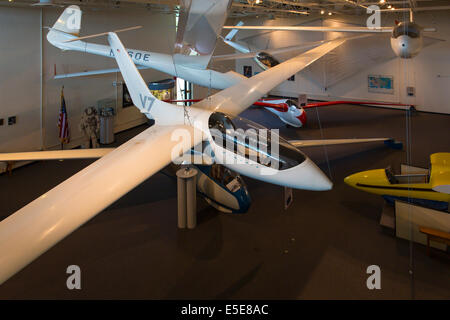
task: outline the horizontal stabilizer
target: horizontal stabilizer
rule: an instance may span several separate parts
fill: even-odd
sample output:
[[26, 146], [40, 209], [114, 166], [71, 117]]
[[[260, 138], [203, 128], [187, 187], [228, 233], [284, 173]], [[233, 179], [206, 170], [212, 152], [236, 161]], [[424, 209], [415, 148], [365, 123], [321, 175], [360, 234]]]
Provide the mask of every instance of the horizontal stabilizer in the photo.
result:
[[308, 26], [224, 26], [223, 29], [253, 30], [260, 30], [283, 31], [301, 31], [324, 32], [339, 32], [362, 33], [388, 33], [393, 31], [393, 27], [368, 28], [369, 27], [330, 27]]
[[26, 161], [49, 160], [78, 159], [100, 158], [115, 149], [113, 148], [95, 148], [93, 149], [77, 149], [65, 150], [43, 151], [28, 152], [6, 153], [0, 153], [0, 161], [8, 162], [9, 161]]
[[[65, 42], [72, 42], [86, 39], [98, 37], [103, 36], [107, 36], [109, 32], [104, 32], [102, 33], [91, 35], [80, 37], [79, 37], [64, 41]], [[142, 28], [142, 26], [133, 26], [135, 27], [131, 27], [117, 30], [111, 32], [117, 33], [134, 30]]]
[[[231, 41], [234, 36], [235, 36], [238, 31], [237, 29], [234, 29], [230, 31], [224, 38], [225, 40], [230, 41]], [[238, 22], [237, 26], [241, 26], [245, 23], [243, 21], [239, 21], [241, 22]]]
[[[88, 71], [78, 72], [72, 73], [62, 74], [56, 75], [55, 73], [54, 79], [58, 79], [76, 77], [99, 75], [112, 73], [116, 73], [120, 72], [120, 68], [114, 68], [110, 69], [105, 69]], [[150, 69], [150, 67], [142, 66], [137, 66], [137, 69]]]
[[355, 105], [378, 106], [382, 106], [396, 108], [405, 109], [409, 109], [414, 106], [410, 104], [405, 104], [386, 102], [377, 102], [363, 101], [341, 100], [337, 100], [335, 101], [327, 101], [314, 103], [310, 103], [305, 106], [303, 106], [304, 109], [308, 109], [312, 108], [323, 107], [332, 105], [347, 104]]
[[213, 56], [211, 61], [223, 61], [227, 60], [240, 59], [253, 58], [258, 53], [262, 51], [272, 55], [293, 52], [298, 51], [303, 49], [307, 49], [316, 46], [326, 43], [327, 41], [322, 40], [320, 41], [305, 43], [299, 45], [277, 48], [262, 50], [245, 53], [238, 53], [221, 55]]
[[[435, 37], [426, 36], [422, 37], [426, 40], [430, 41], [428, 42], [433, 42], [431, 43], [430, 44], [434, 43], [435, 42], [441, 42], [446, 41], [445, 39], [437, 38]], [[426, 46], [427, 44], [428, 43], [423, 44]]]
[[289, 143], [290, 143], [296, 147], [308, 147], [323, 146], [336, 145], [347, 144], [360, 143], [377, 142], [392, 141], [392, 138], [366, 138], [364, 139], [331, 139], [309, 140], [290, 140]]

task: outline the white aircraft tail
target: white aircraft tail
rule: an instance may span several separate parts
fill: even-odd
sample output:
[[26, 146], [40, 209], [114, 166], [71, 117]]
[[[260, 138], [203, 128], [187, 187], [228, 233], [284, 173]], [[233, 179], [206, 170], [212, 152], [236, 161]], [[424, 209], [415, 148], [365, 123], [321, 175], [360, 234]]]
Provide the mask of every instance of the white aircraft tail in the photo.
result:
[[[236, 42], [232, 41], [233, 37], [235, 37], [235, 36], [239, 30], [240, 29], [232, 29], [226, 36], [222, 38], [223, 42], [230, 46], [236, 50], [242, 53], [247, 53], [251, 52], [250, 48]], [[241, 21], [235, 25], [237, 26], [235, 27], [239, 27], [243, 25], [244, 23], [245, 22]]]
[[72, 45], [65, 44], [66, 41], [79, 37], [81, 26], [81, 22], [82, 12], [79, 7], [75, 5], [71, 5], [64, 10], [53, 26], [48, 33], [47, 36], [48, 41], [57, 47], [63, 50], [72, 48]]
[[125, 48], [118, 37], [114, 32], [108, 32], [108, 40], [124, 80], [126, 84], [132, 100], [135, 106], [148, 117], [157, 120], [158, 115], [168, 111], [172, 105], [159, 100], [152, 95], [147, 85], [141, 76], [136, 66], [133, 62]]
[[[237, 29], [232, 29], [224, 38], [224, 40], [229, 41], [231, 41], [235, 36], [239, 30]], [[240, 22], [235, 25], [237, 26], [241, 26], [245, 23], [242, 21], [240, 21]]]

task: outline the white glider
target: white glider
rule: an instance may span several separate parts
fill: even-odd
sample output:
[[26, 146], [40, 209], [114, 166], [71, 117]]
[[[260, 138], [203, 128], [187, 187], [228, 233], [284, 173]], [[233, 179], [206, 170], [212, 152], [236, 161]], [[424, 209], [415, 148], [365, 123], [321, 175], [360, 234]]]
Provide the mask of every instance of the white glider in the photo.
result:
[[[221, 30], [226, 18], [226, 13], [229, 0], [198, 0], [192, 2], [189, 12], [182, 12], [183, 18], [180, 17], [180, 22], [185, 21], [188, 25], [180, 25], [177, 34], [177, 42], [175, 46], [176, 51], [174, 55], [126, 48], [134, 63], [141, 69], [151, 68], [202, 86], [221, 90], [236, 84], [247, 77], [233, 71], [224, 73], [206, 68], [210, 59], [215, 46], [217, 35]], [[78, 6], [72, 5], [65, 9], [47, 34], [47, 40], [56, 47], [64, 51], [76, 51], [114, 58], [114, 55], [110, 46], [97, 44], [83, 41], [83, 40], [105, 35], [106, 33], [84, 36], [80, 37], [82, 12]], [[64, 78], [103, 74], [120, 71], [116, 69], [96, 70], [56, 75], [55, 78]], [[134, 27], [118, 30], [123, 31], [135, 29]]]
[[[232, 170], [259, 180], [293, 188], [319, 191], [331, 189], [332, 183], [322, 171], [304, 154], [286, 141], [280, 138], [278, 150], [255, 148], [241, 142], [238, 136], [229, 136], [230, 129], [242, 124], [254, 129], [259, 129], [258, 125], [235, 116], [276, 86], [328, 52], [341, 45], [346, 40], [335, 40], [306, 52], [210, 97], [187, 108], [159, 101], [151, 93], [127, 51], [115, 33], [108, 33], [108, 39], [110, 46], [129, 91], [134, 104], [146, 116], [155, 120], [155, 124], [116, 149], [109, 151], [101, 158], [0, 222], [0, 284], [5, 281], [64, 238], [125, 194], [163, 168], [168, 164], [202, 142], [211, 146], [215, 160]], [[232, 141], [231, 146], [217, 143], [217, 131], [224, 140]], [[257, 158], [252, 158], [249, 154], [256, 154]], [[317, 145], [324, 145], [319, 139]], [[273, 145], [275, 139], [268, 141]], [[313, 145], [313, 141], [309, 141], [309, 146]], [[227, 162], [228, 158], [236, 161]]]
[[398, 57], [407, 59], [415, 56], [420, 52], [423, 47], [423, 32], [435, 32], [436, 28], [424, 28], [415, 23], [412, 20], [399, 23], [395, 26], [391, 27], [331, 27], [309, 26], [244, 26], [240, 25], [234, 26], [224, 26], [223, 29], [232, 29], [233, 31], [242, 30], [259, 30], [282, 31], [298, 31], [321, 32], [334, 32], [353, 33], [376, 34], [384, 33], [387, 34], [391, 34], [390, 44], [393, 51]]
[[[260, 180], [296, 188], [304, 188], [312, 190], [329, 190], [333, 185], [314, 163], [301, 152], [282, 141], [277, 160], [285, 166], [267, 176], [261, 175], [261, 169], [265, 168], [263, 164], [243, 157], [227, 149], [215, 144], [210, 131], [211, 124], [229, 119], [225, 114], [238, 114], [274, 87], [330, 50], [342, 44], [342, 40], [328, 43], [322, 47], [316, 48], [214, 95], [186, 109], [160, 101], [153, 97], [126, 50], [115, 33], [110, 33], [108, 39], [135, 106], [150, 118], [155, 119], [155, 125], [151, 127], [101, 158], [5, 219], [0, 222], [0, 283], [2, 283], [76, 229], [115, 201], [171, 162], [175, 157], [183, 154], [204, 140], [210, 141], [216, 155], [229, 155], [242, 158], [246, 162], [242, 165], [238, 164], [224, 165], [240, 173]], [[187, 134], [191, 138], [180, 144], [178, 134]], [[288, 158], [284, 157], [283, 151], [288, 153]], [[275, 155], [270, 155], [273, 162]]]

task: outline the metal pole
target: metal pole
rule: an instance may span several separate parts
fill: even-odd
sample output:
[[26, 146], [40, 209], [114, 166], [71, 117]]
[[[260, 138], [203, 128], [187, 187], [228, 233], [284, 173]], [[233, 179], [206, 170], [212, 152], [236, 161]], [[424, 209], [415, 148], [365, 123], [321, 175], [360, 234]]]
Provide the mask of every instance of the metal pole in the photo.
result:
[[177, 197], [178, 203], [178, 228], [186, 228], [192, 229], [196, 227], [196, 178], [198, 171], [194, 168], [190, 167], [186, 167], [178, 170], [176, 174], [177, 176], [177, 189], [178, 193]]
[[40, 48], [40, 135], [41, 133], [40, 141], [41, 147], [40, 145], [41, 150], [45, 150], [45, 127], [44, 98], [44, 81], [43, 76], [44, 78], [43, 65], [43, 10], [44, 9], [40, 8], [40, 44], [39, 42]]
[[195, 175], [194, 175], [186, 180], [186, 193], [187, 215], [187, 226], [190, 230], [196, 227], [196, 179], [196, 172]]
[[178, 228], [186, 228], [186, 219], [187, 215], [186, 214], [187, 210], [186, 205], [186, 180], [183, 178], [178, 176], [177, 179], [177, 190], [178, 212]]

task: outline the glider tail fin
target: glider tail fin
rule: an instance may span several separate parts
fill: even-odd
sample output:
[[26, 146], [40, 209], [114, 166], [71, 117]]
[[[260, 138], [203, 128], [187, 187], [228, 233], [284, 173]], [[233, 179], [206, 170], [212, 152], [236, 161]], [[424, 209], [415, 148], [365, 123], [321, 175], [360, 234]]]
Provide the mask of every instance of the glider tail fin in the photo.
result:
[[47, 36], [48, 41], [57, 47], [63, 50], [69, 49], [70, 45], [65, 44], [64, 42], [71, 39], [79, 37], [81, 26], [81, 22], [82, 12], [79, 7], [75, 5], [71, 5], [64, 10], [55, 23], [48, 33]]
[[113, 52], [116, 60], [133, 102], [136, 107], [150, 118], [154, 118], [155, 113], [164, 108], [165, 103], [155, 98], [151, 93], [147, 85], [143, 79], [134, 63], [116, 33], [112, 32], [108, 32], [108, 41]]
[[82, 12], [79, 7], [75, 5], [71, 5], [65, 9], [53, 26], [52, 29], [64, 32], [78, 37], [80, 32], [81, 24], [81, 20]]
[[[250, 51], [250, 49], [236, 42], [232, 41], [233, 37], [235, 37], [235, 36], [239, 30], [240, 29], [232, 29], [226, 36], [222, 38], [223, 42], [230, 46], [236, 50], [242, 53], [249, 53]], [[244, 23], [245, 22], [241, 21], [235, 26], [242, 26]]]
[[[235, 35], [236, 35], [239, 30], [237, 29], [232, 29], [224, 38], [224, 40], [229, 41], [231, 41]], [[242, 26], [244, 23], [245, 22], [241, 21], [235, 26]]]

